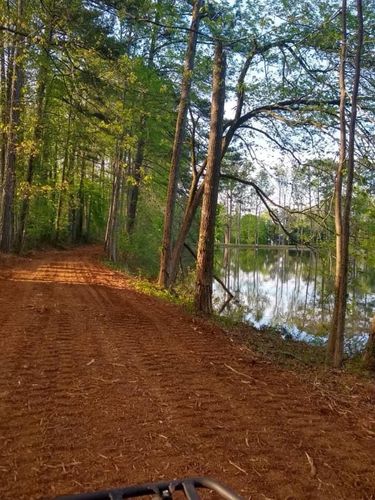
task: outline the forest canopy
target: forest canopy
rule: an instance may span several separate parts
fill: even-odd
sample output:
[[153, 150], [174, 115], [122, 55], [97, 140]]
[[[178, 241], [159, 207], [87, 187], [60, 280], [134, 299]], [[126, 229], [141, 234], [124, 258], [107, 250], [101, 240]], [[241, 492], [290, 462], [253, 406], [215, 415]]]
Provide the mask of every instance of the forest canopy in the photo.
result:
[[345, 321], [347, 278], [351, 255], [363, 255], [374, 265], [375, 222], [374, 125], [375, 99], [374, 57], [375, 11], [373, 2], [300, 1], [276, 0], [271, 1], [97, 0], [9, 0], [0, 6], [0, 250], [21, 252], [46, 244], [60, 245], [103, 241], [109, 261], [125, 262], [129, 269], [158, 279], [161, 287], [172, 288], [178, 280], [186, 245], [197, 254], [195, 304], [198, 311], [211, 312], [215, 243], [265, 245], [292, 244], [333, 255], [336, 263], [336, 307], [340, 332], [331, 332], [330, 362], [340, 365]]

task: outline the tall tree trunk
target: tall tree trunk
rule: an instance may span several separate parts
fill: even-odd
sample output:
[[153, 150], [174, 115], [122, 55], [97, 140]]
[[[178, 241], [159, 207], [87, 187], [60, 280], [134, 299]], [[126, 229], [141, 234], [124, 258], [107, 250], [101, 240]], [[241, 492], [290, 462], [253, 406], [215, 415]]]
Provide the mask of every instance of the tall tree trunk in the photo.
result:
[[[354, 79], [351, 100], [351, 113], [350, 117], [347, 162], [342, 156], [343, 143], [346, 139], [345, 135], [345, 102], [342, 111], [341, 106], [342, 94], [340, 98], [340, 134], [341, 140], [339, 173], [341, 178], [341, 184], [338, 188], [342, 189], [342, 169], [346, 164], [347, 172], [346, 189], [343, 208], [341, 202], [338, 207], [336, 202], [335, 219], [340, 220], [341, 224], [336, 223], [336, 235], [339, 228], [341, 232], [336, 238], [336, 254], [340, 261], [336, 263], [335, 290], [335, 302], [332, 323], [327, 352], [327, 363], [339, 368], [343, 360], [344, 339], [347, 299], [349, 249], [350, 229], [350, 216], [352, 200], [354, 172], [355, 134], [357, 113], [357, 105], [361, 66], [361, 58], [363, 43], [363, 24], [362, 1], [357, 0], [357, 18], [358, 22], [357, 37], [357, 45], [354, 66]], [[341, 78], [345, 78], [345, 51], [343, 48], [340, 67], [340, 88], [343, 93], [342, 84], [345, 90], [345, 82], [341, 83]], [[343, 18], [343, 45], [346, 45], [346, 0], [343, 0], [342, 14]], [[342, 194], [336, 186], [336, 198], [342, 199]]]
[[[137, 145], [133, 171], [132, 173], [134, 182], [129, 188], [128, 193], [127, 215], [126, 226], [126, 230], [129, 236], [133, 231], [136, 219], [141, 179], [141, 168], [143, 163], [145, 147], [146, 144], [144, 131], [146, 130], [147, 124], [146, 116], [142, 114], [140, 121], [140, 134]], [[148, 69], [153, 67], [156, 48], [157, 37], [159, 28], [158, 24], [160, 20], [160, 0], [157, 0], [154, 21], [151, 32], [150, 43], [147, 60]]]
[[[72, 149], [69, 155], [69, 160], [67, 164], [67, 168], [65, 174], [66, 184], [65, 182], [67, 196], [62, 205], [62, 215], [66, 204], [67, 224], [65, 227], [67, 230], [65, 238], [71, 242], [75, 242], [75, 232], [77, 228], [78, 213], [77, 198], [75, 191], [76, 182], [76, 178], [79, 173], [78, 161], [79, 153], [83, 154], [79, 146], [73, 143]], [[82, 155], [82, 161], [84, 161], [83, 157]]]
[[109, 255], [109, 251], [111, 235], [112, 231], [114, 206], [114, 200], [116, 192], [117, 172], [117, 152], [116, 154], [113, 167], [113, 174], [111, 194], [108, 212], [106, 227], [104, 245], [104, 249], [107, 255]]
[[353, 187], [355, 163], [355, 137], [357, 113], [357, 105], [361, 68], [361, 59], [363, 43], [363, 23], [362, 0], [357, 0], [357, 17], [358, 21], [357, 44], [354, 66], [355, 70], [352, 94], [351, 97], [351, 111], [349, 127], [348, 149], [346, 190], [343, 210], [342, 229], [342, 262], [341, 281], [339, 299], [339, 309], [337, 325], [337, 340], [334, 357], [334, 366], [339, 367], [343, 359], [344, 336], [346, 316], [347, 296], [349, 257], [350, 229]]
[[70, 104], [69, 111], [67, 129], [67, 133], [65, 145], [65, 149], [62, 170], [62, 175], [60, 188], [58, 196], [58, 200], [56, 217], [55, 224], [55, 230], [54, 241], [57, 243], [60, 237], [61, 224], [64, 196], [65, 183], [67, 175], [68, 164], [69, 160], [69, 148], [71, 136], [72, 112], [72, 107]]
[[195, 293], [195, 307], [197, 311], [207, 313], [212, 313], [212, 284], [213, 278], [214, 244], [215, 226], [222, 148], [223, 121], [225, 98], [225, 82], [226, 62], [222, 44], [219, 40], [215, 47], [215, 54], [213, 74], [213, 84], [209, 141], [207, 163], [203, 197], [198, 247]]
[[[14, 222], [14, 201], [16, 181], [16, 161], [18, 137], [18, 128], [20, 120], [20, 111], [21, 97], [23, 85], [23, 46], [24, 40], [15, 38], [12, 56], [9, 62], [9, 71], [8, 94], [9, 103], [8, 107], [7, 136], [4, 170], [3, 192], [1, 197], [0, 224], [0, 250], [7, 252], [11, 252], [13, 244]], [[23, 11], [24, 5], [23, 0], [18, 0], [17, 7], [17, 24], [22, 21]]]
[[[6, 69], [5, 64], [6, 44], [4, 40], [0, 48], [1, 51], [0, 56], [0, 94], [1, 122], [4, 126], [7, 123], [7, 88]], [[6, 152], [7, 136], [5, 127], [1, 130], [0, 157], [0, 207], [1, 203], [3, 188], [3, 184], [5, 172], [5, 162]]]
[[[85, 214], [84, 229], [86, 241], [90, 241], [91, 239], [91, 232], [92, 210], [92, 192], [91, 190], [85, 198]], [[94, 185], [95, 181], [95, 172], [96, 164], [95, 160], [92, 161], [91, 176], [91, 185]]]
[[160, 262], [159, 280], [159, 284], [164, 287], [169, 286], [170, 263], [172, 244], [172, 232], [178, 180], [179, 176], [179, 170], [182, 152], [189, 98], [192, 79], [200, 18], [200, 11], [203, 4], [203, 0], [195, 0], [192, 13], [192, 19], [189, 34], [188, 46], [185, 58], [183, 75], [181, 86], [180, 100], [177, 118], [170, 170], [164, 219], [164, 223]]
[[111, 261], [116, 262], [118, 249], [117, 246], [120, 211], [121, 196], [123, 181], [123, 171], [121, 165], [122, 157], [122, 153], [119, 146], [118, 146], [115, 158], [111, 200], [107, 222], [105, 241], [105, 249], [107, 256]]
[[76, 218], [74, 226], [74, 241], [77, 243], [82, 241], [84, 234], [84, 228], [85, 206], [85, 188], [86, 166], [86, 162], [83, 156], [81, 163], [79, 182], [78, 195], [78, 205], [76, 211]]
[[[118, 137], [115, 151], [113, 169], [113, 182], [106, 228], [104, 248], [107, 255], [111, 261], [116, 262], [118, 257], [118, 235], [120, 220], [120, 212], [122, 201], [123, 182], [124, 178], [123, 164], [126, 157], [124, 151], [123, 142], [127, 132], [125, 124], [124, 123], [121, 135]], [[122, 102], [123, 111], [125, 111], [126, 89], [126, 84], [124, 84]], [[131, 165], [131, 158], [128, 158], [127, 164]]]
[[136, 216], [139, 193], [139, 189], [141, 180], [141, 169], [143, 162], [144, 156], [145, 140], [143, 130], [142, 130], [145, 126], [145, 117], [142, 116], [140, 126], [141, 124], [141, 135], [138, 141], [135, 159], [134, 158], [133, 173], [132, 172], [133, 181], [128, 192], [128, 200], [127, 213], [126, 230], [129, 235], [133, 232]]
[[21, 252], [23, 247], [25, 234], [26, 222], [28, 214], [30, 201], [30, 190], [32, 186], [35, 169], [40, 162], [41, 153], [40, 152], [43, 124], [44, 102], [46, 87], [46, 75], [41, 70], [37, 99], [37, 114], [33, 140], [34, 144], [33, 150], [30, 154], [28, 162], [28, 166], [26, 179], [27, 187], [27, 191], [21, 204], [19, 224], [16, 247], [17, 245], [17, 251]]
[[[180, 262], [182, 251], [196, 212], [202, 200], [204, 187], [204, 182], [198, 187], [199, 177], [193, 177], [189, 195], [188, 202], [185, 208], [183, 219], [181, 223], [172, 254], [170, 270], [169, 282], [168, 286], [171, 287], [174, 283], [176, 279], [178, 270], [178, 263]], [[244, 82], [252, 59], [257, 51], [253, 50], [247, 57], [240, 73], [237, 83], [236, 102], [237, 100], [234, 124], [240, 117], [243, 109], [244, 101]], [[230, 126], [222, 140], [221, 147], [221, 158], [224, 157], [236, 130], [236, 126]], [[202, 174], [206, 166], [207, 158], [201, 168]]]
[[[42, 63], [39, 74], [38, 83], [36, 105], [36, 121], [34, 129], [33, 148], [29, 156], [27, 173], [26, 177], [27, 189], [21, 204], [19, 223], [16, 246], [18, 253], [22, 251], [24, 242], [26, 225], [29, 210], [30, 200], [30, 191], [32, 186], [35, 170], [38, 165], [41, 161], [41, 143], [43, 131], [43, 127], [48, 71], [46, 65]], [[51, 27], [48, 32], [47, 43], [47, 57], [49, 54], [49, 47], [52, 41], [53, 31]]]
[[336, 241], [335, 293], [334, 310], [333, 310], [331, 330], [328, 341], [326, 356], [326, 360], [327, 364], [333, 364], [335, 350], [338, 339], [338, 335], [337, 324], [339, 311], [341, 274], [342, 270], [342, 195], [343, 177], [346, 166], [346, 111], [345, 107], [346, 99], [346, 86], [345, 82], [346, 68], [347, 40], [347, 1], [343, 0], [341, 13], [342, 23], [342, 33], [340, 55], [339, 77], [340, 95], [340, 139], [339, 160], [337, 168], [335, 183], [335, 196], [334, 213]]

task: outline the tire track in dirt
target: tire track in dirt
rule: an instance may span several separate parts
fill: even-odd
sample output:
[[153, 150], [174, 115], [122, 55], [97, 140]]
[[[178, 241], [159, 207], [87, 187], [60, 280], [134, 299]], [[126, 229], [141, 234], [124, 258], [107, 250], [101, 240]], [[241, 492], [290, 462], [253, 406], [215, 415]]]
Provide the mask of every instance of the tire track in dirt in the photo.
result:
[[[196, 331], [187, 331], [182, 334], [180, 324], [175, 326], [169, 317], [164, 318], [162, 313], [158, 314], [154, 316], [162, 320], [162, 326], [157, 329], [154, 321], [154, 335], [145, 351], [147, 356], [150, 348], [156, 353], [151, 360], [144, 360], [143, 367], [154, 373], [155, 365], [159, 367], [160, 380], [156, 390], [160, 399], [170, 401], [170, 424], [181, 428], [187, 423], [196, 448], [201, 449], [204, 438], [210, 440], [207, 449], [200, 450], [207, 457], [214, 441], [216, 445], [213, 449], [222, 449], [225, 464], [225, 456], [231, 464], [230, 456], [238, 456], [245, 440], [248, 448], [255, 446], [249, 437], [253, 422], [252, 408], [247, 408], [248, 414], [245, 418], [242, 412], [235, 411], [239, 407], [232, 401], [236, 399], [233, 389], [233, 383], [239, 382], [232, 378], [228, 392], [228, 376], [227, 367], [228, 351], [218, 357], [216, 349], [206, 349], [216, 344], [218, 339], [212, 339], [212, 343], [208, 345], [204, 333], [197, 337]], [[306, 414], [298, 421], [295, 414], [290, 415], [292, 423], [287, 426], [283, 425], [280, 407], [285, 406], [285, 396], [271, 392], [267, 384], [259, 378], [248, 380], [245, 373], [240, 382], [258, 386], [256, 393], [257, 401], [265, 409], [262, 424], [272, 438], [272, 458], [276, 463], [282, 464], [281, 471], [274, 467], [271, 476], [271, 482], [278, 484], [279, 492], [288, 497], [296, 489], [291, 479], [295, 471], [295, 464], [303, 460], [305, 451], [311, 449], [309, 444], [296, 441], [294, 450], [290, 448], [292, 435], [298, 436], [298, 426], [306, 427]], [[249, 450], [242, 454], [242, 468], [262, 476], [254, 465], [269, 464], [269, 448], [265, 455], [262, 449], [264, 445], [257, 446], [256, 455], [248, 460]], [[205, 384], [210, 388], [211, 402], [202, 412], [201, 399], [193, 397], [206, 389], [202, 385], [201, 363], [205, 363]], [[176, 352], [166, 347], [170, 336], [179, 341]], [[188, 364], [190, 359], [192, 366], [187, 370], [185, 365], [181, 365], [181, 353], [185, 353]], [[285, 446], [289, 446], [288, 455], [293, 467], [289, 468], [285, 458]], [[237, 399], [237, 404], [252, 400], [244, 395]], [[306, 464], [302, 461], [302, 471], [297, 471], [297, 475], [306, 473]], [[262, 412], [256, 407], [257, 421]], [[198, 354], [198, 365], [192, 354]], [[212, 366], [215, 377], [209, 377]], [[294, 397], [294, 403], [298, 407], [299, 399]], [[253, 435], [259, 440], [259, 429]], [[207, 431], [207, 422], [214, 422]], [[318, 422], [322, 417], [313, 415]], [[222, 471], [227, 475], [228, 471], [224, 467]], [[270, 483], [265, 489], [272, 488]], [[175, 381], [171, 387], [170, 380]], [[312, 407], [309, 412], [315, 412]], [[176, 392], [175, 387], [181, 388]], [[176, 347], [176, 340], [172, 345]], [[305, 395], [300, 393], [299, 398]], [[174, 441], [179, 438], [175, 435]]]
[[[0, 302], [8, 313], [1, 313], [0, 392], [0, 498], [11, 498], [21, 491], [19, 498], [49, 498], [58, 493], [74, 492], [193, 474], [211, 475], [229, 483], [246, 497], [284, 499], [301, 498], [371, 498], [375, 491], [375, 440], [363, 427], [359, 408], [366, 411], [370, 422], [375, 420], [375, 413], [370, 406], [355, 407], [347, 404], [334, 408], [311, 385], [301, 383], [294, 374], [254, 358], [246, 348], [231, 344], [221, 331], [193, 319], [177, 307], [135, 292], [128, 287], [127, 279], [98, 265], [96, 250], [86, 248], [68, 252], [48, 252], [41, 258], [19, 263], [1, 282]], [[317, 473], [312, 475], [308, 457], [313, 460]]]

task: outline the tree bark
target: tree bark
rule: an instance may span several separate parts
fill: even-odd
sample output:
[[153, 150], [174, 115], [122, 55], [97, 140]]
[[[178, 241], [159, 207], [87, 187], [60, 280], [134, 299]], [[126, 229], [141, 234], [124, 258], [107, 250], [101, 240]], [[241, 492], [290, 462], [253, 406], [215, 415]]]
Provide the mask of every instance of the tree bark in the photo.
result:
[[340, 98], [340, 107], [339, 111], [340, 121], [340, 135], [339, 158], [336, 175], [335, 184], [335, 200], [334, 209], [335, 231], [335, 249], [336, 255], [335, 278], [335, 286], [334, 284], [335, 296], [334, 307], [330, 334], [328, 340], [326, 359], [327, 364], [334, 364], [335, 351], [338, 340], [338, 335], [337, 324], [339, 311], [341, 275], [342, 271], [342, 199], [343, 176], [346, 166], [346, 111], [345, 107], [346, 97], [346, 86], [345, 82], [346, 70], [347, 38], [347, 1], [343, 0], [341, 13], [342, 23], [342, 33], [340, 55], [339, 76]]
[[[20, 113], [21, 97], [23, 85], [23, 48], [24, 40], [16, 38], [9, 63], [8, 100], [9, 98], [8, 113], [6, 147], [4, 169], [3, 191], [1, 199], [0, 222], [0, 250], [6, 252], [10, 252], [13, 246], [14, 224], [14, 201], [16, 181], [16, 162], [18, 138], [18, 128], [20, 121]], [[23, 0], [18, 0], [17, 7], [17, 23], [22, 21], [23, 11]]]
[[[196, 212], [202, 200], [204, 187], [204, 183], [198, 186], [198, 182], [206, 167], [207, 159], [203, 163], [198, 176], [193, 176], [187, 204], [185, 208], [184, 214], [173, 249], [170, 268], [170, 273], [168, 286], [171, 287], [174, 283], [176, 279], [178, 271], [178, 263], [180, 262], [182, 251]], [[241, 116], [244, 103], [244, 82], [252, 60], [256, 52], [253, 49], [246, 59], [242, 68], [237, 82], [236, 103], [236, 109], [235, 118], [221, 142], [221, 158], [223, 158], [227, 150], [237, 128], [237, 123]]]
[[202, 200], [204, 188], [204, 183], [201, 183], [199, 188], [197, 182], [194, 182], [191, 187], [187, 204], [186, 205], [183, 218], [176, 241], [174, 245], [171, 260], [169, 282], [169, 286], [173, 285], [177, 277], [178, 267], [181, 257], [182, 251], [196, 212]]
[[141, 169], [143, 162], [144, 156], [145, 142], [144, 135], [142, 129], [145, 125], [145, 118], [142, 116], [140, 125], [141, 125], [140, 137], [138, 141], [133, 170], [133, 182], [129, 189], [128, 194], [127, 221], [126, 219], [126, 230], [129, 236], [133, 232], [136, 216], [139, 193], [140, 184], [141, 180]]
[[226, 67], [225, 54], [223, 50], [222, 42], [218, 41], [215, 47], [215, 53], [213, 75], [213, 84], [209, 141], [206, 172], [203, 197], [197, 256], [197, 265], [195, 291], [195, 307], [198, 312], [212, 313], [212, 291], [214, 248], [215, 225], [221, 162], [224, 107], [225, 101], [225, 79]]
[[[0, 93], [1, 115], [1, 122], [4, 126], [7, 122], [7, 85], [6, 72], [5, 61], [6, 45], [5, 40], [0, 47], [1, 51], [0, 58]], [[1, 133], [0, 160], [0, 207], [1, 203], [3, 188], [3, 184], [5, 172], [5, 163], [6, 151], [7, 135], [4, 127]]]
[[27, 184], [27, 191], [21, 204], [19, 224], [16, 247], [18, 252], [22, 252], [24, 242], [26, 222], [29, 210], [30, 198], [30, 191], [33, 181], [35, 169], [40, 162], [40, 143], [42, 136], [44, 106], [44, 102], [46, 86], [46, 75], [41, 74], [38, 91], [37, 102], [37, 114], [36, 123], [34, 131], [34, 149], [29, 156], [26, 180]]
[[[27, 184], [27, 191], [21, 204], [18, 233], [16, 240], [16, 247], [18, 252], [22, 251], [24, 243], [26, 224], [29, 210], [30, 198], [30, 192], [33, 181], [35, 170], [38, 165], [41, 161], [41, 143], [43, 131], [43, 127], [47, 81], [48, 71], [46, 65], [42, 64], [39, 74], [37, 91], [36, 108], [36, 122], [34, 130], [33, 145], [33, 149], [29, 156], [26, 180]], [[49, 54], [49, 46], [52, 40], [53, 32], [52, 28], [50, 28], [48, 33], [47, 42], [47, 57]]]
[[[357, 16], [358, 22], [356, 54], [354, 64], [354, 79], [351, 100], [351, 110], [349, 130], [347, 161], [343, 155], [346, 151], [343, 141], [346, 145], [345, 120], [345, 104], [341, 105], [341, 101], [344, 97], [340, 95], [340, 136], [341, 140], [340, 155], [340, 162], [338, 175], [341, 179], [341, 186], [336, 187], [335, 220], [337, 219], [336, 226], [336, 256], [338, 260], [336, 264], [335, 289], [335, 300], [331, 331], [329, 337], [326, 362], [338, 368], [342, 365], [344, 349], [344, 337], [346, 316], [349, 254], [350, 222], [355, 162], [355, 135], [357, 112], [357, 105], [361, 68], [361, 58], [363, 43], [363, 23], [362, 0], [357, 0]], [[341, 81], [345, 76], [346, 49], [342, 49], [342, 54], [340, 62], [340, 90], [346, 83]], [[343, 45], [346, 44], [346, 0], [343, 0], [342, 14], [343, 18]], [[347, 169], [347, 176], [345, 197], [342, 202], [342, 178], [344, 165]]]
[[198, 34], [198, 29], [201, 15], [200, 11], [203, 4], [203, 0], [195, 0], [192, 13], [192, 19], [190, 27], [188, 45], [185, 58], [180, 97], [174, 140], [171, 163], [168, 185], [166, 206], [165, 210], [160, 262], [159, 281], [160, 286], [165, 287], [169, 286], [170, 264], [172, 245], [172, 232], [175, 206], [180, 164], [185, 131], [185, 127], [189, 100]]
[[[138, 203], [141, 180], [141, 169], [144, 158], [145, 146], [146, 144], [144, 131], [146, 130], [147, 123], [146, 116], [142, 113], [140, 121], [140, 134], [137, 145], [136, 151], [136, 155], [134, 163], [133, 175], [134, 183], [129, 187], [128, 194], [127, 216], [126, 225], [126, 230], [129, 236], [133, 231], [136, 218]], [[155, 23], [152, 28], [150, 40], [150, 44], [147, 61], [148, 68], [152, 68], [154, 63], [158, 30], [158, 25], [160, 18], [160, 9], [159, 11], [160, 0], [157, 1], [155, 15], [154, 19]]]
[[78, 205], [75, 212], [75, 223], [72, 228], [73, 230], [73, 241], [77, 243], [82, 242], [85, 237], [84, 232], [85, 210], [86, 201], [85, 190], [86, 166], [86, 162], [83, 156], [81, 163], [80, 173], [79, 178], [79, 184], [77, 196]]
[[57, 208], [55, 224], [55, 232], [54, 239], [55, 243], [59, 241], [60, 236], [61, 226], [61, 221], [63, 208], [65, 184], [67, 173], [69, 158], [69, 149], [71, 136], [72, 116], [72, 107], [70, 104], [69, 109], [67, 128], [67, 133], [66, 137], [64, 158], [62, 168], [62, 175], [60, 189], [59, 191]]
[[105, 249], [107, 256], [112, 262], [116, 262], [118, 257], [118, 234], [120, 211], [121, 195], [123, 184], [123, 170], [121, 166], [122, 158], [122, 152], [118, 146], [115, 159], [114, 168], [114, 175], [113, 180], [111, 200], [107, 222], [105, 241]]

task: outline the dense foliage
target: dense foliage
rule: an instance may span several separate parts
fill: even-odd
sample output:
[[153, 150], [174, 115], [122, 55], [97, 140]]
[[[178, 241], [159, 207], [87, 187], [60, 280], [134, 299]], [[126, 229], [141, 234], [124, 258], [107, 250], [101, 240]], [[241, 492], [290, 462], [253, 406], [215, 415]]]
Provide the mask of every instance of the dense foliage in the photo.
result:
[[[2, 3], [0, 14], [0, 109], [1, 113], [0, 162], [0, 246], [3, 251], [21, 251], [43, 244], [64, 244], [104, 240], [108, 257], [154, 277], [158, 270], [177, 109], [181, 109], [180, 83], [186, 81], [187, 112], [181, 115], [181, 147], [175, 197], [167, 201], [173, 209], [169, 248], [172, 261], [168, 284], [173, 286], [185, 240], [195, 247], [198, 240], [200, 207], [210, 139], [211, 88], [214, 47], [220, 46], [227, 61], [219, 191], [216, 225], [216, 242], [251, 244], [302, 244], [331, 253], [334, 243], [333, 197], [338, 157], [339, 92], [338, 77], [342, 11], [340, 3], [280, 0], [253, 2], [247, 0], [199, 2], [176, 0], [75, 0], [69, 3], [62, 0], [15, 0]], [[374, 261], [375, 210], [374, 199], [374, 84], [373, 54], [375, 14], [370, 2], [363, 2], [364, 33], [357, 124], [351, 236], [351, 251]], [[347, 22], [346, 78], [349, 95], [354, 76], [359, 22], [356, 3], [348, 3]], [[199, 6], [199, 25], [194, 42], [189, 22], [195, 5]], [[189, 37], [194, 49], [187, 67]], [[350, 94], [346, 106], [350, 115]]]

